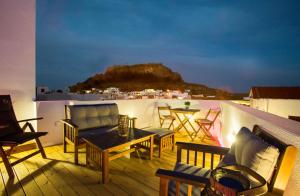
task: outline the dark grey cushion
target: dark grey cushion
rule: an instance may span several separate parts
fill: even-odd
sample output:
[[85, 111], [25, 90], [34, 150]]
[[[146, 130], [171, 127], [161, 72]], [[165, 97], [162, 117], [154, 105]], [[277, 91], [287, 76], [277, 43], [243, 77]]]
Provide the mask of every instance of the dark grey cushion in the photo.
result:
[[227, 153], [222, 159], [219, 163], [217, 167], [222, 167], [230, 165], [235, 165], [237, 164], [235, 159], [235, 155], [233, 154]]
[[229, 165], [232, 165], [241, 164], [242, 160], [243, 148], [244, 144], [250, 139], [251, 132], [248, 128], [242, 127], [236, 136], [236, 142], [232, 144], [232, 145], [229, 151], [223, 158], [220, 162], [217, 167], [221, 167]]
[[107, 126], [105, 127], [94, 128], [82, 130], [81, 129], [78, 133], [78, 137], [81, 138], [88, 136], [99, 134], [101, 134], [117, 129], [117, 127], [115, 126]]
[[251, 131], [247, 128], [246, 127], [242, 127], [236, 136], [236, 138], [235, 142], [232, 146], [230, 150], [230, 153], [233, 153], [234, 151], [235, 157], [237, 164], [241, 164], [242, 163], [243, 151], [245, 144], [250, 140], [252, 135], [253, 135]]
[[119, 113], [118, 109], [117, 104], [98, 104], [96, 105], [74, 105], [68, 106], [69, 108], [69, 113], [71, 121], [79, 127], [79, 130], [109, 126], [116, 126], [118, 123], [118, 117]]
[[[178, 163], [176, 163], [174, 170], [180, 172], [197, 176], [208, 178], [210, 177], [211, 170], [206, 168], [202, 168], [186, 164]], [[171, 180], [169, 184], [169, 186], [168, 195], [171, 196], [176, 195], [176, 182], [172, 180]], [[187, 195], [187, 188], [188, 188], [187, 184], [181, 184], [180, 187], [180, 195], [184, 195], [183, 196]], [[192, 190], [192, 195], [201, 195], [201, 191], [199, 187], [193, 187]]]
[[278, 149], [262, 140], [262, 139], [254, 134], [247, 128], [243, 127], [236, 136], [236, 141], [231, 147], [228, 153], [224, 157], [219, 164], [218, 167], [236, 164], [245, 166], [255, 171], [262, 176], [268, 181], [272, 174], [277, 161], [279, 155], [279, 151]]
[[246, 167], [250, 168], [255, 171], [262, 176], [268, 181], [273, 173], [275, 165], [276, 165], [279, 154], [279, 150], [275, 147], [267, 143], [257, 136], [253, 134], [251, 134], [251, 136], [249, 140], [244, 144], [243, 149], [243, 154], [241, 162], [241, 165], [248, 166]]

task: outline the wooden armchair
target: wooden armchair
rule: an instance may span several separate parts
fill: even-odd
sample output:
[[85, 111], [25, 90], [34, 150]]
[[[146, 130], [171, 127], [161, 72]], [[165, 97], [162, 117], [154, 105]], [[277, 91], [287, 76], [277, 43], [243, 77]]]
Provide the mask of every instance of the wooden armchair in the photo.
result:
[[[230, 156], [237, 158], [234, 153], [237, 153], [235, 149], [241, 149], [240, 147], [244, 145], [243, 141], [241, 141], [238, 148], [237, 146], [230, 149], [221, 147], [190, 143], [177, 142], [177, 159], [175, 169], [173, 170], [157, 169], [156, 176], [160, 177], [160, 196], [173, 195], [199, 195], [201, 191], [209, 181], [210, 171], [218, 166], [218, 162], [222, 161], [223, 166], [228, 165], [240, 164], [229, 160]], [[274, 160], [275, 165], [269, 179], [266, 179], [268, 186], [268, 191], [269, 193], [282, 195], [286, 187], [296, 159], [297, 151], [296, 147], [285, 143], [273, 136], [269, 134], [269, 132], [260, 126], [255, 125], [252, 132], [255, 137], [259, 137], [266, 143], [278, 149], [278, 158]], [[249, 156], [244, 154], [241, 156]], [[268, 168], [261, 168], [266, 170]], [[246, 152], [242, 150], [241, 152]]]
[[[0, 154], [7, 171], [10, 178], [14, 178], [14, 173], [12, 167], [21, 162], [41, 152], [42, 157], [46, 159], [46, 155], [39, 139], [39, 137], [43, 136], [47, 134], [47, 132], [36, 132], [32, 125], [29, 121], [39, 120], [43, 118], [35, 118], [17, 121], [13, 108], [10, 96], [8, 95], [0, 95]], [[8, 158], [12, 152], [13, 148], [30, 140], [35, 140], [39, 150], [28, 155], [12, 163], [11, 164]], [[31, 132], [24, 132], [28, 127]], [[26, 123], [21, 127], [18, 123]], [[5, 151], [4, 147], [9, 147], [9, 149]]]
[[[223, 157], [223, 156], [229, 152], [229, 148], [199, 144], [192, 143], [176, 142], [177, 150], [177, 158], [176, 163], [182, 163], [192, 165], [198, 167], [200, 169], [207, 168], [214, 169], [219, 162]], [[197, 176], [185, 173], [181, 171], [173, 171], [162, 169], [158, 169], [156, 173], [157, 176], [160, 177], [160, 196], [168, 196], [169, 187], [168, 186], [170, 181], [175, 181], [176, 190], [175, 191], [177, 196], [180, 192], [180, 184], [186, 184], [187, 188], [187, 195], [192, 195], [193, 190], [193, 186], [201, 189], [205, 187], [209, 180], [207, 176]], [[185, 150], [185, 156], [182, 155]]]

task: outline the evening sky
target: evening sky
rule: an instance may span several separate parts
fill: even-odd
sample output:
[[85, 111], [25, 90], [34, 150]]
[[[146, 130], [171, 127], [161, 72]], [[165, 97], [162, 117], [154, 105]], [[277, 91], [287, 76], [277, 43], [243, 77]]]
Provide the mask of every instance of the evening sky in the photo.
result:
[[63, 88], [84, 80], [97, 73], [102, 72], [110, 65], [132, 64], [154, 62], [160, 62], [182, 75], [184, 80], [188, 82], [201, 83], [213, 87], [224, 88], [236, 92], [248, 92], [251, 86], [290, 86], [300, 85], [300, 11], [300, 1], [258, 0], [247, 1], [219, 0], [37, 0], [37, 7], [36, 47], [37, 53], [37, 85], [53, 88]]

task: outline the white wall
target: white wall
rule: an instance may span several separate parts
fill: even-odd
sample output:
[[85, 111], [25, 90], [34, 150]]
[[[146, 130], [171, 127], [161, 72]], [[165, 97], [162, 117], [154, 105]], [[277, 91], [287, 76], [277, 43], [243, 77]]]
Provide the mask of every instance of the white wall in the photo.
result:
[[261, 125], [262, 126], [269, 130], [271, 134], [277, 137], [281, 140], [298, 148], [298, 153], [295, 167], [293, 171], [286, 190], [284, 195], [300, 195], [300, 131], [300, 122], [293, 121], [288, 119], [284, 118], [265, 112], [261, 111], [248, 107], [229, 102], [221, 102], [222, 114], [222, 119], [221, 117], [222, 125], [222, 143], [226, 146], [230, 146], [231, 144], [227, 137], [229, 134], [238, 132], [241, 127], [244, 126], [252, 129], [255, 124]]
[[300, 100], [290, 99], [253, 99], [251, 102], [251, 107], [277, 115], [286, 118], [288, 118], [288, 116], [300, 116]]
[[35, 94], [35, 0], [18, 1], [12, 0], [1, 0], [0, 5], [0, 94], [11, 94], [13, 103], [16, 113], [18, 119], [32, 118], [36, 116], [35, 104], [33, 101]]
[[[111, 103], [113, 102], [118, 104], [119, 112], [121, 114], [126, 114], [138, 118], [136, 126], [139, 128], [150, 127], [159, 127], [158, 115], [157, 110], [157, 106], [168, 104], [173, 108], [180, 107], [184, 107], [184, 100], [160, 99], [141, 99], [137, 100], [123, 100], [101, 101], [41, 101], [37, 102], [37, 115], [45, 119], [38, 122], [38, 129], [43, 131], [47, 131], [48, 133], [46, 136], [41, 138], [43, 145], [53, 145], [62, 143], [62, 123], [59, 121], [64, 118], [64, 104], [84, 104], [107, 103]], [[205, 114], [209, 108], [218, 108], [220, 104], [220, 101], [205, 101], [191, 100], [191, 108], [196, 108], [201, 109], [201, 112], [194, 116], [196, 118]], [[214, 136], [220, 136], [220, 123], [221, 122], [217, 121], [214, 128], [212, 132]]]

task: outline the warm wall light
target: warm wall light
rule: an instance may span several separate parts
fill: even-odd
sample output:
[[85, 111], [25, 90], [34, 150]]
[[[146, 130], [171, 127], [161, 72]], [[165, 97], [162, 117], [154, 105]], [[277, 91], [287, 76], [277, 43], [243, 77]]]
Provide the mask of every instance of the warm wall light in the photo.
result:
[[227, 136], [228, 141], [232, 144], [233, 143], [234, 143], [236, 139], [235, 134], [231, 133], [230, 132]]
[[129, 111], [128, 113], [127, 111], [127, 114], [129, 118], [133, 118], [134, 117], [133, 112]]

